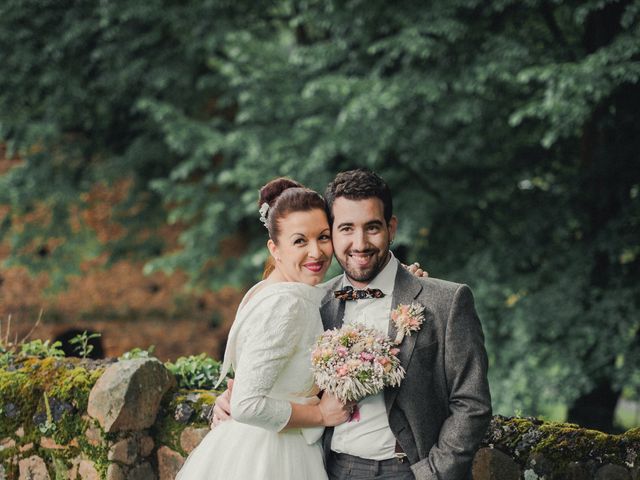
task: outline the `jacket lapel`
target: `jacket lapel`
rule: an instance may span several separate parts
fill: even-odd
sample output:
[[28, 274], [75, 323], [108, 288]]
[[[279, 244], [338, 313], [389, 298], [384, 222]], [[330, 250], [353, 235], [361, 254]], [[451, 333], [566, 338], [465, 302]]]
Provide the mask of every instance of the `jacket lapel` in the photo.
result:
[[[399, 266], [396, 276], [391, 309], [395, 309], [399, 304], [410, 304], [416, 299], [423, 289], [423, 285], [408, 272], [403, 267]], [[398, 358], [406, 372], [415, 346], [417, 337], [419, 332], [413, 332], [411, 336], [405, 336], [399, 346]], [[397, 395], [399, 388], [386, 388], [384, 392], [386, 408], [388, 413]], [[388, 336], [392, 341], [396, 338], [397, 330], [393, 321], [389, 318]]]

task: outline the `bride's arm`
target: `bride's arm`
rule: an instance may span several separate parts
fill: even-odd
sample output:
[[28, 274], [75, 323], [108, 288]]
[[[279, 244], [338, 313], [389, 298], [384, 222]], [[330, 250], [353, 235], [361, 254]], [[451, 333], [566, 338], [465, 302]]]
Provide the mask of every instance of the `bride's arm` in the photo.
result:
[[[317, 426], [335, 426], [347, 421], [352, 412], [352, 404], [343, 404], [335, 397], [330, 394], [325, 393], [319, 405], [309, 405], [295, 404], [291, 402], [292, 411], [289, 420], [285, 428], [297, 428]], [[216, 401], [214, 408], [214, 416], [211, 427], [215, 428], [218, 424], [231, 418], [230, 405], [231, 391], [231, 387], [233, 380], [228, 380], [229, 387]]]
[[233, 392], [231, 399], [231, 415], [237, 421], [274, 431], [289, 427], [326, 426], [340, 424], [348, 418], [350, 407], [341, 405], [335, 398], [328, 397], [315, 405], [299, 405], [283, 399], [274, 398], [270, 396], [272, 388], [288, 361], [298, 348], [305, 321], [305, 311], [300, 299], [286, 295], [273, 295], [269, 298], [261, 300], [260, 308], [255, 308], [248, 314], [255, 318], [245, 318], [244, 326], [247, 330], [243, 339], [241, 352], [237, 362]]
[[292, 403], [292, 412], [288, 423], [285, 428], [306, 427], [324, 426], [327, 427], [339, 425], [347, 421], [351, 414], [352, 408], [350, 404], [344, 405], [334, 396], [325, 392], [319, 404], [315, 405], [304, 405]]

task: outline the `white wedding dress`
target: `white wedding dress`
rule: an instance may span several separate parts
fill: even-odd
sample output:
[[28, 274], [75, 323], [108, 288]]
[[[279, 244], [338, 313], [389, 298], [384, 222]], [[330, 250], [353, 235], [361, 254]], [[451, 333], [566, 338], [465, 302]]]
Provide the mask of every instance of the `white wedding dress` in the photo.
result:
[[310, 349], [323, 330], [319, 310], [320, 302], [326, 292], [321, 289], [301, 283], [286, 282], [267, 285], [257, 284], [245, 295], [229, 335], [223, 368], [224, 375], [231, 364], [235, 370], [235, 380], [231, 401], [232, 420], [224, 422], [213, 429], [187, 459], [175, 480], [327, 480], [319, 439], [323, 429], [282, 429], [288, 422], [291, 412], [290, 402], [299, 403], [319, 402], [311, 371]]

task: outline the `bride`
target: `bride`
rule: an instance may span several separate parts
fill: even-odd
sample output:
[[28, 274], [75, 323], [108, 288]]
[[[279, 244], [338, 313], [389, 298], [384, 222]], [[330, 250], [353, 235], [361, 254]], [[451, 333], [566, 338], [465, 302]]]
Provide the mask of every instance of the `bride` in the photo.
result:
[[321, 447], [318, 441], [323, 426], [335, 426], [348, 420], [351, 406], [340, 403], [335, 397], [325, 393], [319, 401], [311, 373], [310, 348], [323, 329], [318, 309], [325, 292], [315, 287], [323, 278], [330, 264], [333, 251], [324, 200], [320, 195], [289, 179], [279, 178], [268, 183], [260, 191], [260, 218], [269, 231], [268, 248], [272, 258], [264, 279], [248, 291], [240, 305], [228, 339], [221, 379], [233, 366], [235, 378], [231, 407], [232, 420], [222, 423], [209, 433], [187, 459], [175, 480], [326, 480]]

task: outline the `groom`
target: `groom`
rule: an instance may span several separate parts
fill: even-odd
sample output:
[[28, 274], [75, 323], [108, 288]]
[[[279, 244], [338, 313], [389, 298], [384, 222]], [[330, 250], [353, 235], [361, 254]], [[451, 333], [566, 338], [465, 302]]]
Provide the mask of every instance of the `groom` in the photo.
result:
[[[487, 359], [480, 322], [475, 311], [471, 291], [467, 286], [430, 278], [417, 278], [404, 270], [389, 249], [397, 230], [397, 218], [393, 215], [390, 189], [380, 177], [369, 170], [358, 169], [339, 173], [328, 186], [325, 193], [331, 222], [334, 253], [345, 273], [323, 284], [329, 291], [321, 304], [321, 315], [325, 329], [339, 327], [344, 323], [358, 322], [388, 332], [391, 339], [396, 338], [397, 330], [390, 318], [391, 311], [400, 305], [421, 304], [424, 308], [424, 320], [419, 330], [403, 338], [398, 356], [407, 373], [400, 387], [386, 389], [359, 402], [354, 420], [326, 430], [323, 441], [328, 475], [332, 479], [457, 480], [469, 479], [471, 462], [491, 418], [491, 406], [487, 375]], [[381, 290], [383, 297], [348, 299], [359, 295], [343, 294], [350, 288], [361, 290], [366, 288]], [[226, 416], [221, 405], [216, 405], [216, 412]]]

